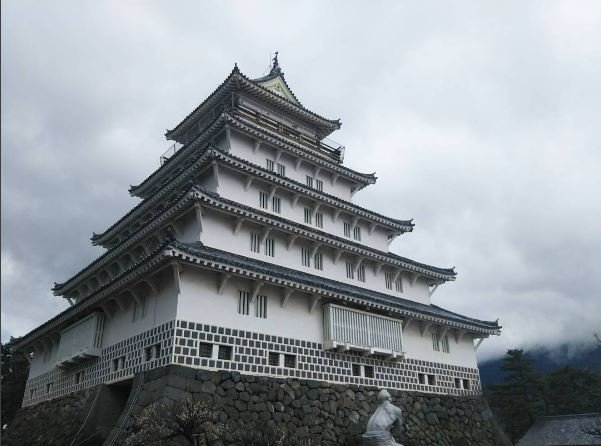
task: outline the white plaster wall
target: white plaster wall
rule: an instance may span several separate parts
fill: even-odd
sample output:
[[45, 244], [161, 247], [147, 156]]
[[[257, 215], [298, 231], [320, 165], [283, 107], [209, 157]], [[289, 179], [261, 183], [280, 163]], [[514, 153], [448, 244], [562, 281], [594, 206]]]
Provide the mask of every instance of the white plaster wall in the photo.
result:
[[32, 359], [29, 372], [29, 379], [39, 375], [47, 372], [53, 369], [55, 364], [57, 360], [58, 350], [58, 346], [51, 346], [50, 354], [45, 361], [44, 353], [35, 353]]
[[466, 334], [459, 343], [456, 342], [454, 330], [448, 330], [447, 335], [449, 339], [449, 347], [450, 353], [443, 352], [441, 347], [441, 351], [436, 351], [433, 349], [431, 333], [429, 330], [422, 338], [420, 332], [419, 325], [415, 320], [409, 327], [403, 329], [403, 339], [405, 351], [410, 358], [447, 364], [467, 367], [476, 368], [477, 364], [473, 341], [472, 337]]
[[268, 297], [267, 319], [259, 318], [254, 316], [254, 307], [256, 300], [251, 304], [249, 315], [237, 314], [239, 290], [252, 291], [252, 281], [233, 277], [227, 284], [221, 296], [217, 294], [219, 276], [214, 272], [186, 267], [181, 274], [181, 293], [177, 310], [178, 319], [222, 326], [228, 328], [233, 328], [318, 342], [323, 342], [323, 325], [322, 312], [319, 306], [310, 314], [309, 309], [309, 299], [306, 294], [296, 293], [291, 296], [284, 308], [281, 307], [281, 288], [265, 285], [258, 293]]
[[[316, 165], [307, 160], [303, 160], [300, 166], [296, 168], [297, 157], [283, 152], [278, 162], [286, 166], [286, 177], [306, 185], [306, 175], [323, 181], [323, 191], [347, 201], [352, 201], [351, 187], [354, 185], [349, 180], [339, 177], [336, 182], [332, 185], [332, 172], [322, 168], [316, 177], [315, 174]], [[263, 167], [267, 168], [266, 163], [266, 159], [275, 160], [277, 149], [263, 142], [255, 154], [254, 149], [254, 140], [233, 130], [231, 133], [231, 154]]]
[[[246, 177], [228, 169], [223, 168], [219, 169], [219, 182], [218, 193], [225, 198], [264, 211], [273, 213], [270, 201], [268, 210], [260, 208], [259, 192], [263, 191], [269, 194], [271, 185], [265, 182], [257, 180], [252, 182], [251, 186], [245, 191]], [[361, 219], [357, 224], [361, 229], [361, 241], [354, 240], [352, 233], [350, 238], [344, 236], [344, 222], [351, 222], [353, 215], [342, 211], [334, 223], [334, 210], [327, 206], [320, 206], [318, 211], [324, 215], [322, 228], [315, 227], [315, 217], [311, 226], [322, 231], [345, 238], [381, 251], [388, 252], [388, 244], [387, 231], [377, 227], [370, 235], [368, 229], [368, 223]], [[293, 208], [293, 194], [280, 188], [274, 195], [281, 198], [281, 211], [278, 215], [289, 220], [305, 225], [304, 220], [304, 210], [307, 206], [312, 209], [316, 204], [312, 201], [301, 197]]]
[[167, 271], [159, 285], [159, 293], [155, 295], [151, 293], [146, 295], [146, 307], [143, 317], [137, 317], [133, 322], [133, 301], [130, 299], [124, 312], [116, 308], [111, 319], [106, 318], [102, 343], [102, 347], [108, 346], [167, 322], [175, 319], [177, 308], [177, 290], [176, 290], [173, 278]]
[[287, 249], [287, 236], [274, 230], [268, 236], [275, 239], [275, 257], [264, 255], [264, 246], [261, 246], [261, 254], [250, 251], [250, 232], [261, 234], [262, 228], [250, 222], [244, 222], [237, 235], [233, 235], [234, 218], [207, 208], [203, 220], [203, 228], [202, 241], [205, 245], [244, 256], [256, 259], [338, 281], [373, 290], [426, 304], [430, 303], [429, 289], [427, 283], [420, 279], [411, 287], [407, 276], [403, 276], [403, 293], [396, 292], [393, 285], [393, 290], [386, 289], [384, 273], [388, 271], [384, 266], [375, 276], [374, 264], [369, 261], [364, 262], [366, 269], [366, 281], [362, 282], [357, 279], [349, 279], [346, 275], [346, 260], [355, 261], [355, 258], [343, 255], [335, 265], [334, 263], [334, 253], [332, 249], [326, 247], [322, 248], [324, 266], [322, 271], [315, 269], [312, 262], [311, 267], [302, 266], [302, 248], [310, 248], [309, 242], [298, 239], [290, 250]]

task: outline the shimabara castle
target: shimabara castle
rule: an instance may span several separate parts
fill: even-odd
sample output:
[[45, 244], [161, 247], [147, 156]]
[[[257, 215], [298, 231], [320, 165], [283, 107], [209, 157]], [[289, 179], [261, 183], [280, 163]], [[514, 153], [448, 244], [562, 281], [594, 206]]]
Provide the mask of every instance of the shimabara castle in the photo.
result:
[[161, 158], [161, 166], [129, 192], [142, 201], [106, 230], [92, 235], [93, 244], [106, 248], [104, 254], [62, 283], [55, 284], [54, 293], [69, 301], [70, 307], [24, 336], [17, 347], [33, 354], [22, 406], [29, 406], [102, 384], [125, 384], [144, 372], [174, 364], [193, 369], [232, 371], [244, 375], [286, 378], [456, 396], [481, 394], [475, 350], [485, 337], [500, 334], [500, 325], [451, 312], [431, 303], [434, 291], [457, 276], [453, 269], [430, 266], [389, 252], [392, 242], [413, 230], [412, 220], [400, 220], [353, 204], [354, 195], [377, 181], [373, 174], [358, 172], [343, 165], [345, 148], [327, 138], [341, 126], [340, 121], [328, 119], [304, 107], [287, 84], [276, 57], [267, 76], [251, 80], [236, 67], [221, 84], [165, 136], [175, 144]]

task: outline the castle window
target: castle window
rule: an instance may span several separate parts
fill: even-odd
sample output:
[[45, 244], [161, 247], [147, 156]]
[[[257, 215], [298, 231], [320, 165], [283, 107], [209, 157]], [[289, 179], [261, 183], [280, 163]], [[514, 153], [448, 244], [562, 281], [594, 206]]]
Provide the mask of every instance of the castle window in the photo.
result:
[[470, 390], [470, 380], [468, 379], [463, 379], [463, 389], [466, 390]]
[[347, 261], [346, 264], [346, 272], [347, 278], [354, 279], [354, 267], [352, 262], [351, 261]]
[[53, 384], [55, 384], [52, 382], [50, 382], [46, 384], [46, 393], [48, 394], [52, 392], [53, 388]]
[[260, 253], [260, 238], [259, 234], [255, 233], [250, 233], [250, 250], [253, 252]]
[[35, 396], [36, 390], [35, 388], [31, 388], [30, 391], [30, 398], [34, 398]]
[[266, 166], [267, 170], [272, 171], [272, 173], [275, 169], [274, 168], [274, 161], [269, 159], [266, 159]]
[[434, 352], [435, 351], [440, 351], [440, 343], [439, 334], [437, 333], [432, 332], [431, 334], [432, 340], [432, 344]]
[[321, 253], [316, 253], [314, 257], [314, 268], [318, 270], [323, 270], [323, 254]]
[[231, 360], [232, 358], [232, 348], [231, 346], [219, 345], [218, 348], [218, 359], [221, 360]]
[[361, 229], [359, 226], [355, 226], [354, 231], [354, 239], [360, 241], [361, 241]]
[[442, 337], [442, 351], [445, 353], [450, 353], [450, 348], [448, 336], [444, 335], [446, 336]]
[[323, 181], [318, 179], [315, 180], [316, 189], [321, 192], [323, 191]]
[[260, 191], [259, 190], [260, 206], [260, 207], [264, 209], [268, 209], [268, 195], [266, 192]]
[[279, 214], [281, 211], [281, 201], [280, 197], [275, 197], [275, 195], [272, 199], [272, 211]]
[[350, 238], [351, 232], [351, 227], [350, 223], [346, 222], [344, 222], [344, 236]]
[[[116, 371], [121, 370], [125, 368], [125, 356], [121, 356], [121, 357], [113, 359], [113, 371]], [[77, 373], [76, 376], [77, 378]]]
[[255, 311], [255, 316], [261, 318], [267, 318], [267, 296], [265, 295], [258, 295], [257, 297]]
[[352, 375], [355, 376], [361, 376], [361, 365], [357, 364], [352, 364]]
[[269, 352], [268, 357], [268, 362], [270, 366], [279, 366], [279, 360], [280, 354], [275, 352]]
[[319, 212], [318, 212], [316, 213], [315, 214], [315, 225], [319, 228], [323, 228], [323, 213]]
[[151, 361], [151, 360], [159, 358], [161, 354], [161, 346], [160, 344], [156, 344], [145, 348], [145, 361]]
[[393, 282], [391, 273], [385, 273], [385, 284], [386, 288], [392, 290], [392, 282]]
[[296, 366], [296, 357], [295, 355], [285, 354], [284, 357], [284, 366], [288, 368], [295, 368]]
[[277, 166], [277, 173], [282, 176], [285, 176], [286, 174], [286, 169], [285, 165], [278, 163]]
[[395, 282], [395, 290], [398, 292], [402, 292], [402, 279], [400, 273]]
[[238, 314], [249, 315], [250, 293], [251, 292], [245, 291], [241, 291], [240, 289], [239, 293], [238, 310]]
[[364, 264], [363, 266], [362, 264], [357, 270], [357, 277], [359, 281], [364, 282], [366, 281], [365, 268]]
[[272, 238], [267, 238], [265, 241], [265, 254], [269, 256], [274, 257], [275, 255], [275, 240]]
[[462, 380], [459, 378], [455, 378], [455, 388], [460, 389], [462, 389]]
[[303, 266], [311, 267], [311, 253], [309, 249], [303, 248], [301, 249], [302, 265]]
[[308, 224], [312, 224], [312, 220], [313, 212], [311, 208], [304, 207], [304, 222]]
[[311, 176], [307, 175], [306, 178], [306, 185], [311, 188], [313, 188], [313, 178]]
[[369, 378], [374, 378], [374, 367], [365, 365], [364, 367], [363, 365], [364, 371], [364, 377]]
[[433, 386], [436, 385], [436, 379], [435, 375], [431, 374], [418, 373], [418, 377], [419, 383], [423, 385], [429, 385]]
[[436, 379], [435, 375], [431, 374], [430, 374], [426, 376], [428, 376], [428, 384], [432, 386], [436, 385]]
[[200, 357], [202, 357], [211, 358], [212, 356], [213, 345], [209, 343], [204, 343], [200, 342], [198, 345], [198, 353]]
[[79, 384], [83, 381], [83, 371], [79, 371], [81, 372], [76, 372], [74, 376], [74, 384], [78, 385]]

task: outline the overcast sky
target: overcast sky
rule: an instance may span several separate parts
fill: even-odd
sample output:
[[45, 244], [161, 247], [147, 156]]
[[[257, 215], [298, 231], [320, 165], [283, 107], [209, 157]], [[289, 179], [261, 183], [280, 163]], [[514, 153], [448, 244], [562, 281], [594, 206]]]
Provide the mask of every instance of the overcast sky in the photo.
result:
[[88, 241], [93, 231], [101, 232], [138, 202], [126, 192], [159, 166], [159, 156], [169, 145], [163, 136], [221, 83], [236, 63], [247, 76], [258, 77], [268, 68], [270, 52], [280, 50], [280, 62], [291, 88], [305, 106], [329, 118], [342, 118], [343, 128], [331, 136], [346, 146], [346, 166], [378, 175], [378, 183], [355, 195], [357, 203], [396, 218], [414, 218], [415, 232], [400, 237], [392, 246], [393, 252], [438, 266], [456, 266], [459, 279], [438, 289], [433, 303], [461, 313], [488, 320], [500, 319], [503, 335], [486, 341], [479, 351], [482, 360], [503, 353], [508, 347], [555, 347], [567, 341], [576, 349], [591, 342], [593, 332], [601, 329], [601, 1], [408, 2], [326, 1], [307, 2], [211, 1], [100, 1], [2, 1], [2, 249], [2, 340], [23, 335], [67, 306], [49, 291], [55, 281], [62, 282], [103, 252]]

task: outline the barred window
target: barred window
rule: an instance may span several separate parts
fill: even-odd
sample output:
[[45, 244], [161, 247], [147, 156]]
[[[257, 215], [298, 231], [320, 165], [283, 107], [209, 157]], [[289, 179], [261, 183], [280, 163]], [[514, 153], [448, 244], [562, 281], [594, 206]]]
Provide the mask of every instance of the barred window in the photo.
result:
[[402, 286], [402, 278], [400, 274], [399, 274], [395, 282], [395, 288], [397, 292], [401, 292], [403, 291]]
[[350, 238], [351, 232], [350, 227], [351, 229], [351, 227], [350, 223], [346, 222], [344, 222], [344, 236]]
[[[74, 382], [75, 384], [79, 384], [83, 382], [83, 380], [84, 372], [82, 371], [78, 372], [76, 372], [74, 376]], [[124, 367], [124, 361], [125, 357], [121, 357], [122, 361], [120, 361], [120, 369], [123, 369]]]
[[444, 335], [446, 336], [442, 337], [442, 351], [445, 353], [450, 353], [450, 348], [448, 336]]
[[303, 266], [311, 267], [311, 254], [309, 249], [303, 248], [301, 249], [302, 265]]
[[259, 234], [255, 233], [250, 233], [250, 250], [253, 252], [260, 253], [260, 238]]
[[319, 212], [318, 212], [316, 213], [315, 214], [315, 225], [319, 228], [323, 228], [323, 213]]
[[357, 364], [352, 364], [352, 375], [355, 376], [361, 376], [361, 365]]
[[364, 377], [369, 378], [374, 378], [374, 367], [365, 365], [364, 368]]
[[274, 257], [275, 255], [275, 239], [271, 238], [267, 238], [265, 241], [265, 254], [269, 256]]
[[281, 201], [280, 197], [275, 197], [275, 195], [272, 199], [272, 208], [273, 212], [278, 213], [278, 214], [281, 213]]
[[259, 190], [260, 203], [260, 207], [264, 209], [268, 209], [268, 195], [266, 192], [260, 191]]
[[323, 254], [321, 253], [316, 253], [314, 257], [314, 268], [318, 270], [323, 270]]
[[438, 333], [433, 333], [435, 332], [431, 333], [433, 350], [436, 351], [440, 351], [440, 341]]
[[361, 241], [361, 229], [359, 226], [355, 226], [354, 231], [354, 239], [360, 241]]
[[274, 161], [269, 159], [266, 159], [266, 164], [267, 170], [272, 171], [274, 171]]
[[391, 273], [385, 273], [385, 284], [386, 288], [391, 290], [392, 288], [392, 284], [393, 280], [392, 275]]
[[436, 376], [433, 374], [429, 374], [428, 377], [428, 383], [429, 385], [434, 386], [436, 385]]
[[257, 297], [255, 309], [255, 316], [261, 318], [267, 318], [267, 296], [265, 295], [258, 295]]
[[46, 393], [48, 393], [48, 394], [52, 392], [53, 388], [53, 386], [54, 382], [50, 382], [46, 384]]
[[352, 262], [351, 261], [347, 261], [346, 264], [346, 272], [347, 278], [354, 279], [354, 267]]
[[455, 388], [460, 389], [462, 389], [462, 380], [459, 378], [455, 378]]
[[250, 296], [250, 292], [241, 290], [239, 291], [238, 312], [239, 314], [248, 315], [249, 315]]
[[295, 368], [296, 366], [296, 355], [286, 354], [284, 356], [284, 366], [288, 368]]
[[218, 347], [218, 359], [221, 360], [231, 360], [232, 358], [232, 346], [220, 345]]
[[313, 188], [313, 178], [311, 176], [307, 175], [306, 178], [306, 185], [311, 188]]
[[322, 190], [323, 192], [323, 181], [318, 179], [315, 180], [316, 189], [321, 192]]
[[277, 166], [277, 173], [282, 176], [285, 176], [286, 174], [286, 166], [280, 163], [278, 163]]
[[304, 207], [304, 222], [308, 224], [312, 224], [312, 220], [313, 212], [311, 208]]
[[212, 356], [213, 345], [209, 343], [199, 342], [198, 347], [198, 355], [201, 357], [211, 358]]
[[470, 380], [468, 379], [463, 379], [463, 389], [466, 390], [470, 390]]
[[366, 278], [365, 273], [365, 267], [366, 266], [362, 265], [357, 269], [357, 277], [359, 281], [364, 282], [365, 282]]
[[280, 354], [275, 352], [269, 352], [268, 355], [268, 362], [270, 366], [279, 366], [279, 362]]
[[145, 361], [150, 361], [159, 357], [160, 357], [161, 350], [160, 348], [160, 344], [156, 344], [145, 348]]

